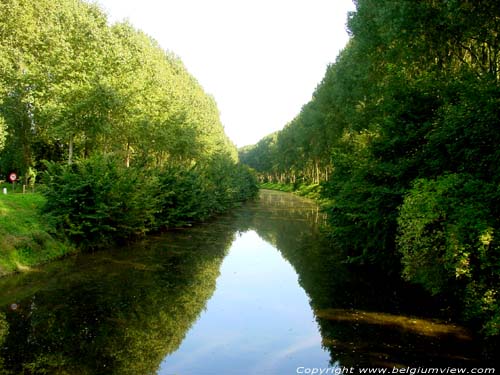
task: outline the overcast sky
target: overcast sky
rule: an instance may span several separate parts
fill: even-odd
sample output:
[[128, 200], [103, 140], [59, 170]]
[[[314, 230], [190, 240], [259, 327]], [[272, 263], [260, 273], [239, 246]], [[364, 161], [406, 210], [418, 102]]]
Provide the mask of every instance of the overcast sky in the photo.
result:
[[355, 9], [352, 0], [96, 0], [108, 15], [111, 22], [127, 19], [135, 26], [156, 39], [164, 49], [172, 51], [181, 58], [190, 73], [194, 76], [207, 92], [215, 97], [226, 132], [238, 147], [255, 143], [264, 136], [281, 128], [298, 114], [302, 106], [309, 101], [314, 90], [323, 77], [327, 64], [334, 62], [338, 53], [348, 41], [346, 26], [347, 12]]

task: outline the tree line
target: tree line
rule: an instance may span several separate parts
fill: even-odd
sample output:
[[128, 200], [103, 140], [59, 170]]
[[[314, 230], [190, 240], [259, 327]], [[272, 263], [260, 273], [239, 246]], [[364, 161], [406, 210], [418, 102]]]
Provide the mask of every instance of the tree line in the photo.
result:
[[236, 148], [225, 134], [214, 98], [204, 92], [200, 85], [173, 53], [164, 51], [155, 40], [125, 22], [109, 25], [105, 13], [96, 5], [79, 0], [5, 0], [0, 6], [0, 179], [15, 171], [27, 183], [36, 179], [45, 183], [44, 193], [48, 200], [46, 210], [58, 226], [75, 239], [86, 239], [91, 248], [97, 244], [96, 237], [127, 237], [156, 229], [184, 224], [205, 218], [255, 194], [254, 178], [247, 168], [239, 164]]
[[500, 227], [500, 83], [500, 9], [495, 2], [450, 0], [396, 1], [356, 0], [356, 11], [349, 14], [347, 24], [351, 39], [334, 63], [328, 66], [325, 75], [310, 100], [296, 117], [281, 130], [264, 138], [258, 144], [240, 149], [240, 159], [258, 172], [260, 180], [296, 184], [320, 184], [322, 198], [328, 199], [330, 243], [344, 251], [350, 262], [382, 265], [390, 272], [401, 272], [404, 278], [422, 285], [433, 294], [455, 298], [465, 318], [479, 325], [486, 335], [500, 334], [500, 249], [497, 238]]

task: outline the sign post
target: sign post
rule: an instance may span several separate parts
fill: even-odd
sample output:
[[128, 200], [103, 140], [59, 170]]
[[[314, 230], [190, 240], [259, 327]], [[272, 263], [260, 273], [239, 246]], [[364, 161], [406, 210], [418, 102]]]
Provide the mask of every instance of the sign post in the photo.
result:
[[9, 179], [12, 183], [13, 188], [13, 192], [15, 189], [15, 181], [17, 180], [17, 176], [16, 173], [10, 173], [9, 178]]

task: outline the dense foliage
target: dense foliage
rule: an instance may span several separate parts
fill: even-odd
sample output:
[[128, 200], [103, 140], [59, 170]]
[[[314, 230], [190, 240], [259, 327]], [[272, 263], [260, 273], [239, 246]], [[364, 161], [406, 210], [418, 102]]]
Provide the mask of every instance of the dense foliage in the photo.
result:
[[45, 194], [48, 199], [46, 209], [58, 227], [76, 241], [90, 247], [136, 236], [153, 229], [180, 225], [205, 218], [255, 194], [256, 190], [253, 178], [247, 169], [238, 165], [236, 148], [225, 135], [214, 99], [205, 93], [176, 56], [162, 50], [156, 42], [127, 23], [108, 24], [104, 13], [95, 5], [79, 0], [37, 1], [7, 0], [0, 3], [0, 179], [15, 171], [25, 183], [33, 182], [38, 172], [45, 171]]
[[299, 115], [282, 130], [263, 139], [257, 145], [240, 150], [240, 159], [257, 170], [262, 181], [321, 183], [323, 197], [330, 200], [329, 206], [332, 242], [346, 250], [349, 261], [382, 264], [389, 270], [401, 271], [407, 279], [421, 284], [433, 293], [455, 294], [463, 303], [464, 316], [482, 323], [485, 334], [500, 334], [500, 250], [497, 238], [500, 213], [499, 190], [500, 172], [500, 8], [492, 1], [391, 1], [357, 0], [357, 11], [350, 14], [348, 22], [351, 40], [334, 64], [329, 66], [311, 101], [305, 105]]
[[5, 121], [0, 116], [0, 151], [3, 149], [5, 141], [6, 133], [6, 128]]
[[126, 241], [151, 231], [191, 224], [232, 207], [236, 203], [253, 196], [257, 193], [254, 177], [246, 167], [232, 163], [231, 165], [212, 163], [203, 169], [198, 166], [187, 169], [175, 165], [146, 170], [133, 167], [127, 167], [116, 160], [116, 156], [97, 156], [68, 165], [49, 163], [43, 177], [43, 194], [48, 198], [44, 210], [55, 226], [81, 247], [90, 249], [109, 246], [114, 243]]
[[58, 161], [111, 152], [121, 156], [126, 164], [139, 160], [151, 166], [162, 165], [168, 161], [174, 161], [187, 165], [221, 154], [236, 158], [234, 147], [224, 133], [214, 99], [205, 94], [200, 86], [173, 54], [164, 52], [155, 41], [126, 23], [108, 26], [105, 15], [95, 6], [78, 0], [36, 1], [6, 0], [0, 6], [0, 50], [2, 74], [0, 78], [0, 114], [8, 129], [6, 144], [0, 160], [0, 168], [4, 174], [14, 170], [23, 176], [30, 166], [41, 168], [40, 159]]

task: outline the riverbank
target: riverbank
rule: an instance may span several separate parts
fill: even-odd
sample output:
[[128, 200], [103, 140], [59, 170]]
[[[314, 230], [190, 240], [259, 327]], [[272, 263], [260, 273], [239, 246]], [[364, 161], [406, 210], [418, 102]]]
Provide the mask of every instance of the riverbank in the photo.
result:
[[[233, 163], [208, 165], [205, 169], [185, 170], [180, 167], [171, 167], [162, 171], [156, 171], [155, 177], [147, 179], [138, 169], [122, 167], [111, 158], [102, 157], [76, 163], [70, 168], [53, 163], [49, 164], [48, 175], [43, 194], [12, 192], [0, 195], [0, 277], [16, 272], [28, 270], [32, 267], [81, 251], [90, 251], [109, 248], [136, 240], [146, 235], [199, 223], [224, 212], [255, 196], [258, 191], [255, 179], [247, 169]], [[108, 172], [95, 174], [95, 170]], [[40, 213], [43, 206], [44, 214]]]
[[[10, 193], [6, 195], [0, 194], [0, 277], [17, 272], [27, 271], [34, 266], [58, 259], [68, 254], [77, 252], [76, 246], [58, 235], [55, 226], [40, 215], [40, 208], [46, 203], [46, 198], [38, 193]], [[300, 185], [266, 183], [260, 184], [259, 188], [288, 192], [319, 201], [320, 185]]]
[[267, 182], [265, 183], [260, 183], [259, 188], [263, 189], [294, 193], [295, 194], [301, 196], [318, 201], [319, 203], [323, 203], [320, 196], [321, 190], [321, 186], [318, 184], [287, 184]]
[[0, 277], [15, 272], [28, 270], [32, 267], [59, 258], [77, 251], [74, 246], [57, 237], [55, 227], [41, 217], [39, 210], [45, 202], [45, 198], [40, 193], [30, 193], [24, 194], [16, 193], [0, 194]]

